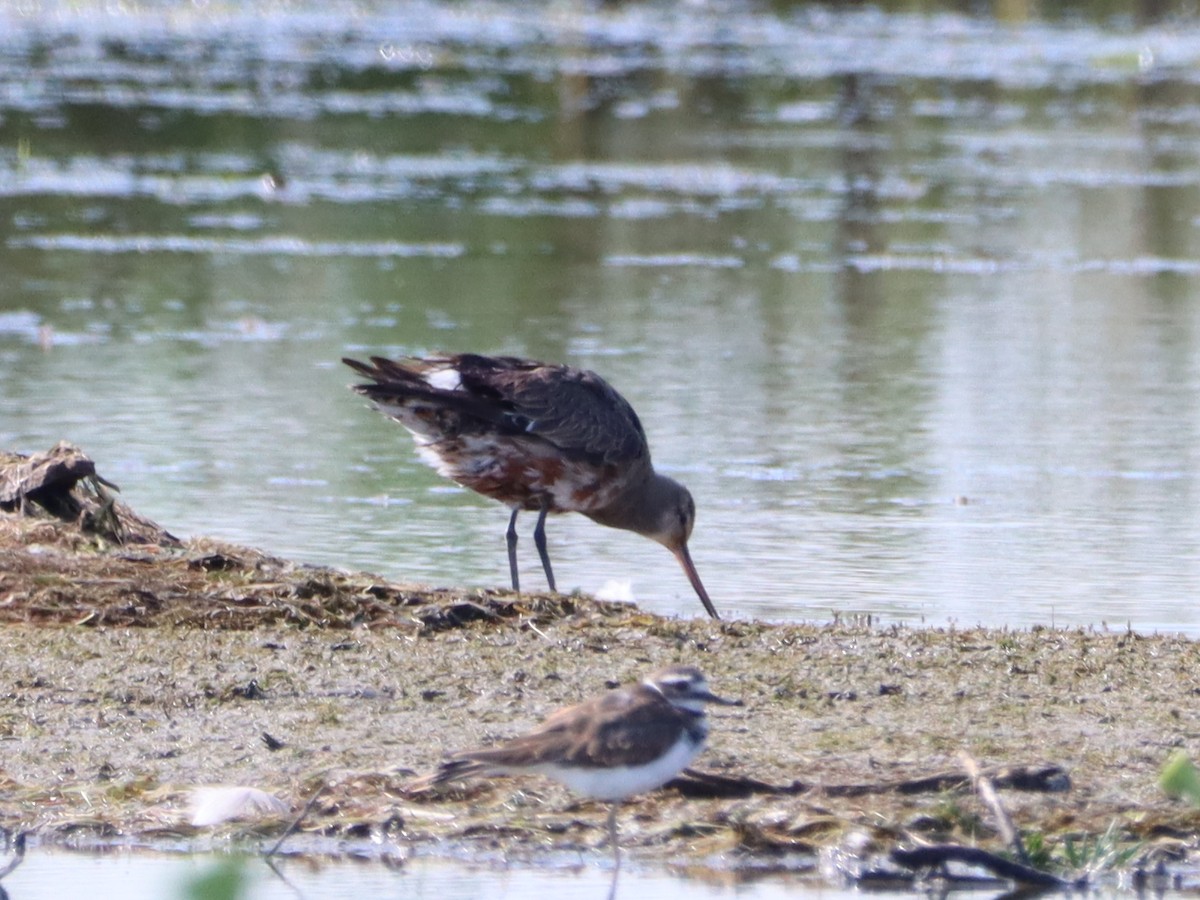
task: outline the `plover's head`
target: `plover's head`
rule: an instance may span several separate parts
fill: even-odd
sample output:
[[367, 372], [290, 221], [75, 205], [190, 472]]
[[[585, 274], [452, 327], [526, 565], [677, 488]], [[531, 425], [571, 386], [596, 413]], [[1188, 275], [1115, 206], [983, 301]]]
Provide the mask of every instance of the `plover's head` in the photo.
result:
[[655, 673], [646, 679], [646, 684], [657, 690], [674, 706], [696, 712], [702, 712], [706, 702], [730, 706], [741, 705], [742, 701], [723, 698], [709, 691], [706, 678], [700, 670], [693, 666], [675, 665]]

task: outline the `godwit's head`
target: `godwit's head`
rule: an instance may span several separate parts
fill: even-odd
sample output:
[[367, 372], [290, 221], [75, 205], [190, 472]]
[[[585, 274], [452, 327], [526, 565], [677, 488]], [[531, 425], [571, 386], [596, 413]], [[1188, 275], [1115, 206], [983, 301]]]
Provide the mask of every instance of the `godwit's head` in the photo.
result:
[[651, 527], [640, 532], [667, 547], [677, 558], [709, 615], [716, 620], [720, 618], [703, 585], [690, 556], [687, 543], [691, 535], [695, 519], [695, 504], [689, 491], [681, 484], [665, 476], [655, 475], [652, 487], [647, 491], [646, 503], [654, 511], [650, 521]]

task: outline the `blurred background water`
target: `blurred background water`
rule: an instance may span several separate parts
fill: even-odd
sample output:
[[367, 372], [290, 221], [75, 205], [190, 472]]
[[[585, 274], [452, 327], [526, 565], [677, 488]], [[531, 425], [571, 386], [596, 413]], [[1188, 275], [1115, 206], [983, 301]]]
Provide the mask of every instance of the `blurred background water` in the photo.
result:
[[[0, 7], [0, 447], [35, 452], [65, 438], [81, 445], [136, 509], [181, 535], [213, 535], [305, 560], [437, 584], [506, 586], [505, 509], [443, 481], [414, 457], [407, 434], [353, 397], [339, 356], [473, 350], [525, 355], [595, 368], [627, 396], [644, 419], [658, 467], [689, 485], [700, 509], [691, 552], [717, 606], [728, 616], [810, 621], [865, 613], [886, 622], [1077, 625], [1200, 633], [1200, 403], [1200, 26], [1191, 3], [651, 4], [81, 2], [25, 0]], [[628, 590], [649, 610], [693, 616], [702, 609], [670, 555], [652, 542], [571, 516], [552, 521], [548, 532], [561, 588]], [[527, 518], [521, 552], [528, 586], [542, 585]]]

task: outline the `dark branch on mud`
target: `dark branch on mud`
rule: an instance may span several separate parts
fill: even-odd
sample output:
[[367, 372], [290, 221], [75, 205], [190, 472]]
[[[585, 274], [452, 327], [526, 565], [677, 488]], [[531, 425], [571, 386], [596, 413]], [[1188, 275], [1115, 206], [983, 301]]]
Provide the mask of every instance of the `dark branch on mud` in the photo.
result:
[[1024, 884], [1055, 888], [1071, 887], [1071, 883], [1054, 875], [976, 847], [971, 847], [955, 844], [935, 844], [908, 849], [894, 848], [888, 856], [892, 861], [906, 868], [916, 870], [930, 870], [942, 867], [952, 861], [981, 867], [997, 876]]
[[[787, 784], [774, 784], [743, 776], [726, 776], [690, 769], [667, 784], [687, 797], [726, 798], [748, 797], [756, 794], [796, 795], [814, 792], [829, 797], [852, 797], [893, 793], [903, 795], [968, 790], [972, 787], [971, 777], [959, 772], [938, 774], [919, 778], [859, 784], [815, 784], [797, 780]], [[1065, 769], [1056, 765], [1001, 766], [982, 773], [995, 787], [1038, 793], [1064, 792], [1070, 789], [1070, 779]]]

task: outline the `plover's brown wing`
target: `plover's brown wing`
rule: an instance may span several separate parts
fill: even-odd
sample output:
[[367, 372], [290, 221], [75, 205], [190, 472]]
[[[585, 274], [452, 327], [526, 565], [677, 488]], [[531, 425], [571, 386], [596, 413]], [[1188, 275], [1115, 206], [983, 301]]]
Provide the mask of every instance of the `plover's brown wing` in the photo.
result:
[[524, 768], [549, 763], [559, 763], [571, 753], [572, 749], [582, 738], [600, 698], [558, 710], [535, 729], [490, 748], [460, 752], [450, 762], [460, 764], [459, 770], [448, 777], [460, 777], [467, 766], [471, 766], [470, 774], [486, 769]]
[[528, 767], [546, 763], [587, 768], [640, 765], [658, 758], [677, 740], [690, 721], [690, 715], [677, 709], [659, 694], [640, 685], [634, 685], [555, 712], [540, 726], [497, 747], [460, 754], [459, 758], [496, 767]]
[[570, 765], [585, 767], [637, 766], [649, 763], [663, 755], [686, 733], [700, 724], [696, 739], [703, 740], [703, 716], [679, 709], [656, 693], [639, 684], [634, 691], [613, 692], [599, 699], [596, 712], [581, 730], [563, 761]]

